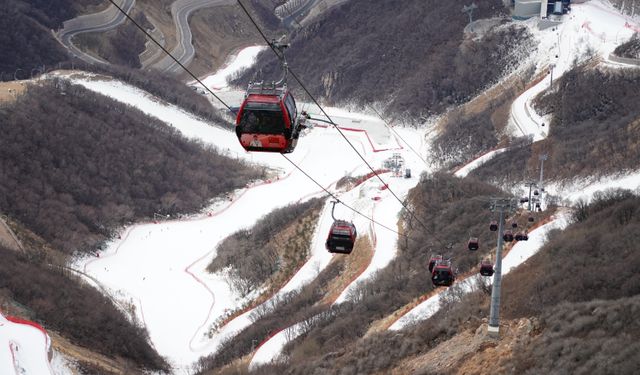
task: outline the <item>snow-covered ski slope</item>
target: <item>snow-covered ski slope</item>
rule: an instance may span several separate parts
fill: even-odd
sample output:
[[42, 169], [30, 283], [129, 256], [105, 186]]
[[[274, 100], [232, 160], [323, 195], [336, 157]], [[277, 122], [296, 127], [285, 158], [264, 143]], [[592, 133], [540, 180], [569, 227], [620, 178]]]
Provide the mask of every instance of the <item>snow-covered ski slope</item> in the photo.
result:
[[[247, 153], [240, 147], [233, 132], [207, 123], [173, 106], [165, 104], [138, 89], [121, 82], [74, 74], [65, 76], [70, 81], [128, 104], [171, 125], [188, 137], [250, 162], [266, 166], [277, 172], [277, 176], [267, 181], [254, 184], [234, 193], [231, 200], [222, 200], [215, 203], [201, 215], [185, 219], [136, 224], [128, 228], [97, 257], [84, 259], [74, 266], [100, 281], [114, 296], [134, 305], [136, 316], [147, 328], [152, 342], [161, 355], [167, 356], [178, 372], [187, 372], [191, 364], [200, 357], [216, 351], [222, 340], [231, 337], [251, 323], [248, 312], [234, 319], [210, 337], [209, 329], [218, 318], [249, 301], [232, 293], [223, 275], [209, 275], [204, 269], [215, 255], [215, 248], [220, 241], [235, 231], [252, 226], [258, 219], [278, 207], [325, 194], [321, 189], [279, 154]], [[388, 173], [380, 175], [401, 200], [417, 182], [420, 174], [426, 167], [421, 159], [407, 149], [379, 118], [335, 108], [325, 108], [332, 120], [342, 128], [344, 134], [374, 168], [380, 168], [384, 159], [396, 152], [403, 156], [406, 164], [414, 173], [414, 178], [408, 179], [393, 177]], [[334, 190], [336, 182], [346, 175], [359, 176], [371, 172], [336, 129], [319, 124], [302, 136], [294, 153], [287, 156], [326, 189]], [[397, 229], [398, 214], [402, 206], [375, 176], [351, 191], [338, 194], [341, 201], [390, 228]], [[331, 222], [330, 209], [327, 204], [321, 215], [314, 235], [309, 260], [278, 294], [297, 289], [314, 279], [333, 257], [323, 247]], [[396, 234], [373, 223], [338, 204], [335, 216], [354, 221], [361, 234], [368, 234], [385, 248], [376, 253], [364, 277], [387, 264], [395, 254]], [[403, 138], [424, 155], [425, 140], [419, 132], [405, 128], [396, 128]], [[320, 116], [319, 110], [306, 106], [313, 117]]]
[[0, 374], [7, 375], [43, 375], [47, 374], [56, 375], [61, 375], [70, 373], [63, 362], [57, 360], [54, 367], [49, 360], [49, 353], [51, 350], [51, 342], [49, 337], [45, 331], [40, 327], [32, 323], [14, 318], [7, 318], [0, 311]]
[[[354, 222], [359, 229], [359, 235], [366, 233], [372, 241], [374, 253], [372, 258], [366, 269], [342, 291], [334, 303], [339, 304], [348, 300], [351, 292], [358, 284], [371, 278], [375, 273], [388, 265], [396, 255], [398, 235], [360, 217], [354, 217]], [[396, 229], [398, 220], [398, 202], [390, 195], [388, 190], [380, 190], [381, 185], [371, 180], [361, 188], [350, 192], [340, 198], [350, 202], [355, 202], [361, 207], [366, 208], [365, 213], [384, 226]], [[302, 322], [283, 329], [275, 334], [259, 346], [251, 359], [250, 368], [273, 361], [279, 355], [286, 344], [304, 332]], [[409, 191], [417, 184], [417, 179], [393, 179], [389, 178], [390, 186], [400, 199], [404, 199]]]
[[[611, 52], [620, 44], [629, 39], [640, 22], [622, 14], [605, 1], [594, 0], [581, 4], [573, 4], [571, 13], [563, 17], [563, 23], [557, 27], [544, 30], [537, 30], [538, 19], [532, 19], [527, 22], [538, 41], [538, 52], [531, 57], [539, 73], [553, 68], [553, 79], [559, 78], [577, 62], [598, 56], [606, 63]], [[535, 141], [545, 139], [549, 130], [550, 115], [542, 116], [535, 112], [532, 106], [532, 100], [539, 94], [550, 87], [550, 76], [533, 85], [512, 103], [509, 125], [512, 136], [530, 136]], [[572, 184], [562, 184], [552, 183], [546, 187], [547, 192], [563, 197], [569, 204], [579, 199], [590, 200], [596, 192], [608, 189], [617, 188], [637, 189], [640, 184], [640, 172], [617, 176], [611, 176], [600, 180], [576, 182]], [[508, 272], [536, 253], [543, 244], [549, 230], [557, 228], [563, 229], [568, 223], [566, 215], [561, 215], [553, 221], [531, 232], [527, 242], [517, 242], [503, 261], [503, 273]], [[439, 309], [439, 301], [448, 290], [444, 290], [429, 298], [400, 318], [389, 329], [399, 330], [417, 321], [427, 319]], [[500, 149], [487, 153], [454, 172], [456, 176], [463, 177], [482, 164], [505, 149]], [[477, 288], [478, 277], [470, 277], [456, 284], [466, 292]], [[620, 63], [611, 66], [621, 67]]]
[[[623, 15], [605, 1], [595, 0], [585, 4], [574, 4], [572, 14], [564, 17], [564, 22], [557, 29], [537, 30], [537, 18], [526, 22], [538, 41], [538, 52], [532, 56], [529, 62], [535, 64], [538, 72], [548, 70], [550, 64], [554, 64], [554, 80], [573, 67], [574, 61], [581, 61], [590, 57], [586, 51], [593, 51], [606, 60], [615, 47], [632, 36], [634, 28], [629, 26], [638, 25], [638, 21]], [[535, 141], [547, 138], [550, 116], [541, 116], [536, 113], [531, 104], [534, 97], [549, 87], [550, 79], [544, 79], [533, 86], [514, 101], [512, 106], [508, 131], [515, 137], [529, 136]], [[578, 198], [589, 199], [597, 191], [621, 187], [635, 189], [640, 185], [640, 172], [628, 175], [608, 177], [599, 181], [584, 181], [580, 184], [563, 186], [549, 185], [547, 192], [560, 194], [570, 202], [574, 202]], [[556, 228], [563, 229], [568, 223], [566, 215], [562, 214], [551, 222], [531, 232], [529, 241], [517, 243], [503, 261], [503, 272], [507, 273], [533, 255], [543, 246], [548, 231]], [[281, 330], [258, 348], [250, 363], [250, 369], [276, 360], [287, 342], [303, 333], [302, 323]], [[398, 330], [413, 322], [426, 319], [431, 316], [438, 310], [441, 293], [436, 293], [396, 321], [389, 329]], [[507, 149], [503, 148], [490, 151], [456, 170], [453, 175], [463, 178], [476, 168]], [[455, 287], [467, 292], [476, 289], [480, 280], [476, 277], [470, 277], [457, 283]], [[348, 294], [346, 289], [339, 302]], [[448, 289], [443, 289], [443, 293], [449, 293]], [[362, 274], [361, 279], [365, 279], [367, 275]]]
[[[239, 316], [209, 338], [209, 328], [217, 318], [247, 302], [232, 293], [223, 275], [210, 275], [203, 270], [215, 254], [216, 245], [229, 234], [252, 225], [256, 220], [276, 208], [315, 196], [324, 196], [321, 190], [279, 154], [244, 153], [232, 132], [202, 121], [135, 88], [117, 81], [103, 80], [75, 75], [66, 78], [90, 89], [131, 105], [173, 126], [185, 135], [246, 161], [267, 166], [277, 172], [278, 177], [235, 192], [233, 200], [216, 202], [202, 215], [182, 220], [138, 224], [128, 228], [99, 258], [86, 259], [76, 266], [90, 274], [111, 290], [113, 295], [134, 304], [137, 318], [145, 324], [159, 353], [168, 357], [177, 370], [186, 372], [193, 361], [218, 349], [220, 343], [251, 323], [248, 313]], [[535, 57], [539, 72], [551, 62], [555, 63], [554, 78], [565, 72], [576, 58], [581, 59], [589, 45], [606, 57], [618, 42], [632, 35], [625, 23], [633, 22], [600, 0], [575, 5], [573, 12], [557, 30], [535, 31], [541, 45]], [[361, 175], [370, 172], [335, 129], [317, 126], [301, 138], [297, 150], [288, 157], [330, 191], [338, 179], [346, 175]], [[355, 146], [373, 166], [377, 167], [394, 152], [400, 152], [416, 177], [427, 168], [378, 118], [335, 108], [325, 108]], [[340, 196], [341, 200], [383, 224], [395, 229], [401, 206], [375, 178]], [[365, 280], [395, 257], [396, 235], [339, 206], [337, 216], [355, 221], [361, 233], [367, 233], [375, 242], [374, 256], [370, 265], [357, 281]], [[299, 288], [312, 280], [331, 258], [324, 248], [324, 240], [330, 224], [330, 208], [326, 206], [319, 220], [308, 261], [279, 293]], [[530, 135], [541, 140], [549, 129], [541, 124], [546, 121], [531, 109], [531, 99], [549, 85], [544, 79], [529, 90], [513, 104], [510, 131], [515, 135]], [[260, 47], [238, 53], [238, 59], [204, 82], [224, 99], [239, 100], [243, 93], [228, 90], [224, 80], [241, 66], [250, 64]], [[406, 128], [399, 128], [400, 135], [425, 157], [427, 151], [424, 133]], [[385, 174], [383, 178], [402, 200], [418, 178], [404, 180]], [[461, 177], [487, 158], [483, 158], [456, 173]], [[317, 108], [299, 103], [315, 117], [322, 116]], [[338, 297], [337, 303], [347, 299], [353, 284]], [[259, 361], [259, 350], [254, 359]], [[263, 345], [266, 350], [271, 343]]]
[[[538, 20], [534, 18], [526, 21], [530, 30], [538, 40], [538, 50], [531, 58], [531, 62], [535, 65], [539, 73], [553, 72], [553, 81], [571, 69], [575, 62], [581, 62], [594, 57], [607, 61], [610, 54], [618, 45], [631, 38], [635, 30], [640, 25], [640, 21], [629, 17], [622, 14], [606, 1], [598, 0], [592, 0], [582, 4], [573, 4], [571, 13], [562, 17], [562, 22], [559, 26], [538, 31], [537, 24]], [[532, 136], [534, 141], [546, 138], [549, 128], [550, 116], [542, 116], [535, 111], [532, 105], [532, 100], [539, 94], [550, 87], [551, 76], [549, 75], [530, 88], [515, 100], [511, 108], [509, 132], [515, 136]], [[617, 63], [610, 66], [622, 66]]]

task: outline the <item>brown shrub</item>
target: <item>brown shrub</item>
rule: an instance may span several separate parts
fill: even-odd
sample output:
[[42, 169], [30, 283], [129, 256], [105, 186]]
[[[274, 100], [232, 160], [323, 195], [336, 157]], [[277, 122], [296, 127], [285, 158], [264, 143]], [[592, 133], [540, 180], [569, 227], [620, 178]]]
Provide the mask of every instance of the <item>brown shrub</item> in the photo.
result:
[[610, 191], [596, 196], [594, 200], [586, 209], [587, 215], [564, 231], [552, 234], [549, 241], [540, 252], [529, 260], [515, 272], [505, 277], [503, 287], [503, 311], [506, 317], [524, 317], [541, 314], [544, 310], [565, 301], [570, 302], [580, 302], [598, 299], [615, 299], [640, 294], [640, 276], [637, 271], [640, 266], [640, 261], [635, 251], [637, 242], [640, 241], [640, 198], [623, 191]]
[[512, 149], [492, 159], [474, 171], [472, 175], [487, 181], [511, 182], [536, 178], [539, 168], [538, 156], [545, 152], [549, 157], [545, 164], [545, 177], [551, 179], [564, 179], [578, 177], [601, 176], [637, 169], [637, 162], [640, 158], [640, 130], [640, 108], [637, 104], [640, 99], [640, 92], [636, 89], [640, 84], [640, 72], [633, 70], [606, 71], [577, 66], [553, 84], [558, 88], [539, 97], [536, 102], [536, 112], [543, 114], [553, 114], [548, 138], [534, 144]]
[[541, 320], [541, 334], [525, 345], [521, 344], [514, 348], [513, 365], [516, 373], [530, 374], [555, 373], [588, 374], [634, 374], [640, 366], [640, 358], [637, 354], [640, 349], [640, 325], [637, 317], [640, 312], [640, 296], [575, 303], [563, 302], [557, 305], [545, 307]]
[[[230, 266], [229, 278], [232, 284], [241, 294], [246, 295], [261, 285], [278, 270], [289, 267], [306, 259], [309, 251], [310, 241], [314, 231], [312, 227], [303, 227], [302, 219], [311, 214], [319, 209], [324, 202], [320, 199], [314, 199], [301, 203], [293, 204], [274, 210], [256, 222], [252, 229], [241, 230], [229, 236], [219, 244], [216, 251], [217, 255], [207, 267], [208, 272], [218, 272]], [[281, 232], [286, 229], [294, 223], [298, 224], [292, 234], [286, 238], [281, 238]], [[314, 214], [310, 221], [315, 223], [318, 215]]]
[[[289, 64], [314, 95], [333, 102], [354, 102], [363, 105], [379, 102], [389, 103], [388, 110], [396, 114], [409, 114], [412, 118], [441, 112], [449, 106], [466, 101], [484, 87], [498, 78], [513, 61], [514, 52], [526, 46], [528, 37], [523, 29], [512, 28], [474, 40], [464, 40], [463, 30], [469, 19], [461, 13], [458, 3], [432, 0], [406, 0], [398, 8], [385, 1], [354, 0], [328, 11], [323, 17], [294, 32], [290, 49], [287, 53]], [[247, 70], [235, 83], [243, 85], [250, 79], [278, 79], [282, 69], [271, 51], [265, 51], [258, 58], [256, 68]], [[486, 18], [502, 14], [504, 7], [500, 1], [479, 1], [473, 17]]]

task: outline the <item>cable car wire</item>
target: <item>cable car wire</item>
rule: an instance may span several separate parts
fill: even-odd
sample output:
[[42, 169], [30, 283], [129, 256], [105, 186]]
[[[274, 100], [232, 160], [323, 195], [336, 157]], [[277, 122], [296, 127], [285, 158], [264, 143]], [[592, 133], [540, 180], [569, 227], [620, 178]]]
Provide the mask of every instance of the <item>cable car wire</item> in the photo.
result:
[[406, 234], [402, 234], [395, 230], [385, 225], [378, 222], [374, 219], [361, 212], [354, 208], [348, 205], [338, 198], [335, 194], [328, 190], [296, 164], [284, 154], [281, 154], [282, 156], [309, 179], [313, 182], [332, 198], [336, 200], [336, 201], [355, 213], [380, 226], [396, 234], [400, 237], [404, 237], [410, 240], [414, 241], [419, 242]]
[[[174, 60], [178, 65], [201, 85], [226, 108], [231, 110], [230, 106], [214, 93], [184, 65], [177, 60], [172, 54], [157, 41], [137, 22], [119, 6], [112, 0], [108, 1], [113, 5], [128, 19], [151, 40], [160, 47], [163, 52]], [[375, 175], [402, 205], [427, 231], [431, 232], [397, 196], [381, 178], [378, 174], [357, 150], [328, 115], [295, 74], [291, 70], [289, 71], [296, 80], [313, 101], [317, 105], [332, 124], [371, 170]], [[378, 222], [372, 218], [339, 200], [336, 196], [325, 188], [285, 155], [280, 154], [297, 169], [333, 198], [337, 200], [348, 209], [374, 223], [400, 236], [414, 241], [419, 242], [406, 234], [402, 234], [395, 230]], [[237, 1], [263, 38], [274, 52], [279, 59], [280, 57], [274, 46], [269, 42], [265, 35], [248, 12], [248, 11], [241, 2]], [[432, 233], [433, 236], [438, 242], [445, 243], [438, 238]]]
[[113, 5], [140, 30], [152, 41], [168, 56], [172, 59], [184, 70], [195, 80], [207, 91], [223, 105], [231, 112], [231, 107], [227, 104], [211, 90], [198, 78], [156, 40], [140, 25], [126, 12], [118, 5], [116, 4], [114, 0], [108, 0]]
[[[331, 118], [328, 114], [299, 78], [295, 72], [289, 66], [289, 72], [291, 75], [297, 82], [303, 90], [321, 111], [334, 127], [372, 172], [395, 198], [425, 230], [431, 232], [428, 228], [408, 207], [405, 202], [401, 200], [389, 186], [381, 177], [350, 141], [338, 126]], [[248, 10], [240, 0], [235, 0], [239, 5], [267, 44], [278, 58], [281, 59], [280, 55], [276, 49], [269, 40], [251, 15]]]

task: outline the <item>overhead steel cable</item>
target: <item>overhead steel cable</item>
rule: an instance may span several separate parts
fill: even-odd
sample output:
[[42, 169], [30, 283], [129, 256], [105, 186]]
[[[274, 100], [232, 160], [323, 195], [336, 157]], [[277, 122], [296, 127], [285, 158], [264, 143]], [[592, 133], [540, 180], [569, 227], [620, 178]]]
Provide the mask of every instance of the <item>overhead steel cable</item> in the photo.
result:
[[[338, 197], [324, 187], [295, 163], [285, 155], [281, 154], [284, 158], [303, 174], [333, 198], [352, 211], [377, 225], [390, 231], [402, 237], [415, 241], [418, 241], [405, 234], [402, 234], [395, 230], [378, 222], [372, 218], [350, 206], [341, 201]], [[205, 88], [209, 92], [223, 105], [231, 111], [231, 107], [215, 94], [199, 79], [186, 67], [181, 63], [167, 50], [163, 47], [147, 32], [120, 7], [112, 0], [108, 0], [139, 29], [156, 44], [186, 72]], [[280, 56], [276, 51], [276, 55], [280, 58]], [[258, 31], [262, 34], [261, 30]], [[335, 123], [331, 122], [334, 125], [335, 127]]]
[[[365, 164], [387, 189], [391, 194], [418, 223], [427, 231], [431, 232], [428, 228], [408, 207], [404, 201], [399, 198], [396, 194], [362, 155], [346, 136], [339, 127], [332, 119], [316, 99], [306, 87], [302, 81], [292, 69], [288, 67], [289, 74], [294, 78], [303, 90], [328, 120]], [[282, 59], [280, 54], [271, 41], [267, 37], [251, 15], [248, 10], [240, 0], [236, 0], [253, 25], [267, 44], [279, 59]], [[441, 242], [434, 234], [434, 238], [440, 242]]]
[[355, 213], [380, 226], [396, 234], [400, 237], [403, 237], [416, 242], [420, 242], [405, 234], [402, 234], [395, 230], [385, 225], [378, 222], [372, 218], [352, 207], [348, 205], [338, 198], [335, 194], [328, 190], [296, 164], [284, 154], [281, 154], [284, 158], [309, 179], [313, 182], [332, 198], [336, 200], [336, 201]]
[[152, 41], [165, 53], [172, 59], [185, 71], [195, 80], [207, 91], [223, 105], [231, 112], [231, 107], [229, 106], [219, 97], [211, 90], [198, 78], [177, 59], [166, 49], [157, 41], [137, 22], [126, 12], [118, 5], [116, 4], [114, 0], [108, 0], [113, 5], [123, 14], [140, 30]]

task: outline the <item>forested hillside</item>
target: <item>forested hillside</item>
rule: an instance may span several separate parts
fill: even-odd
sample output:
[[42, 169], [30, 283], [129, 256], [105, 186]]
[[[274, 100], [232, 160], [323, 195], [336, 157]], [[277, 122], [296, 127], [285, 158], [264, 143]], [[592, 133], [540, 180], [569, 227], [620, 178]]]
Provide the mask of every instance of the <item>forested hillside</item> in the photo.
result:
[[495, 181], [517, 181], [536, 176], [539, 162], [538, 157], [542, 152], [550, 156], [545, 165], [545, 175], [552, 179], [608, 175], [637, 168], [637, 161], [640, 157], [640, 107], [636, 106], [640, 98], [637, 88], [640, 83], [640, 72], [632, 69], [617, 70], [593, 69], [586, 67], [576, 67], [555, 83], [557, 89], [537, 99], [537, 111], [542, 114], [551, 114], [550, 132], [548, 138], [534, 144], [526, 144], [497, 156], [472, 173], [476, 176]]
[[185, 139], [176, 131], [134, 109], [76, 86], [70, 86], [62, 82], [47, 82], [39, 86], [33, 86], [13, 104], [0, 108], [0, 157], [2, 168], [0, 172], [0, 210], [22, 223], [56, 247], [68, 253], [91, 251], [125, 223], [152, 218], [154, 213], [173, 215], [194, 212], [202, 208], [212, 198], [246, 184], [248, 180], [260, 177], [262, 172], [248, 167], [237, 161], [221, 156], [214, 150]]
[[554, 371], [565, 373], [633, 373], [640, 365], [640, 358], [636, 355], [640, 326], [636, 317], [639, 310], [640, 280], [640, 260], [636, 244], [640, 239], [640, 198], [629, 191], [615, 190], [598, 194], [590, 205], [580, 204], [574, 215], [575, 223], [564, 231], [555, 233], [542, 250], [517, 272], [505, 278], [503, 288], [503, 305], [506, 318], [536, 316], [541, 318], [541, 328], [531, 342], [523, 342], [522, 346], [514, 349], [516, 372], [532, 374]]
[[[30, 313], [29, 319], [41, 322], [49, 329], [54, 330], [80, 346], [110, 357], [120, 357], [133, 362], [137, 366], [156, 371], [169, 369], [169, 365], [158, 354], [149, 342], [147, 333], [143, 327], [128, 320], [120, 309], [111, 300], [96, 289], [89, 286], [77, 276], [60, 268], [48, 265], [42, 255], [42, 249], [28, 248], [26, 253], [18, 253], [0, 246], [0, 290], [3, 295], [18, 303]], [[6, 298], [0, 298], [3, 303]]]
[[[388, 103], [388, 109], [397, 114], [407, 114], [415, 118], [441, 112], [448, 107], [468, 100], [512, 68], [528, 45], [528, 34], [522, 29], [512, 27], [502, 28], [476, 39], [464, 35], [463, 31], [468, 22], [468, 16], [460, 12], [459, 3], [433, 0], [418, 0], [404, 1], [401, 5], [381, 0], [352, 0], [330, 11], [319, 20], [295, 32], [291, 37], [292, 43], [287, 55], [290, 66], [314, 94], [333, 103], [352, 103], [366, 105], [378, 102]], [[258, 78], [272, 79], [279, 76], [280, 68], [271, 51], [260, 54], [256, 68], [246, 72], [236, 83], [241, 83]], [[478, 8], [474, 14], [475, 18], [500, 17], [506, 13], [501, 1], [486, 0], [477, 2]]]
[[[363, 338], [362, 322], [377, 311], [376, 294], [384, 295], [389, 285], [379, 278], [362, 290], [372, 290], [355, 301], [320, 313], [308, 332], [288, 346], [288, 363], [267, 365], [256, 370], [252, 374], [269, 374], [280, 372], [291, 374], [306, 374], [318, 369], [326, 374], [407, 373], [412, 369], [417, 373], [435, 373], [430, 368], [438, 368], [437, 373], [456, 373], [483, 374], [489, 368], [526, 374], [559, 373], [631, 373], [640, 365], [636, 355], [639, 326], [637, 321], [639, 285], [636, 270], [640, 266], [635, 245], [638, 239], [640, 198], [629, 191], [600, 192], [591, 204], [580, 204], [573, 217], [573, 224], [563, 231], [552, 232], [547, 243], [538, 253], [503, 280], [501, 341], [484, 338], [482, 325], [489, 312], [489, 290], [481, 289], [469, 294], [460, 293], [441, 303], [440, 310], [430, 318], [401, 331], [371, 331]], [[511, 322], [522, 318], [531, 325], [528, 329], [512, 330]], [[399, 284], [407, 272], [417, 279], [420, 275], [403, 268], [394, 272]], [[424, 363], [431, 350], [441, 355], [430, 355], [437, 363]], [[399, 289], [386, 297], [397, 299], [401, 293]], [[244, 373], [237, 366], [231, 373]], [[458, 351], [467, 354], [458, 360]], [[405, 282], [403, 291], [409, 288]]]
[[633, 38], [617, 47], [614, 51], [615, 54], [621, 57], [629, 58], [633, 58], [637, 59], [640, 58], [640, 35], [636, 34]]
[[610, 0], [612, 4], [625, 13], [629, 15], [636, 15], [640, 14], [640, 0]]
[[290, 277], [294, 270], [300, 266], [309, 255], [309, 246], [322, 201], [318, 199], [313, 199], [306, 202], [288, 206], [275, 210], [263, 218], [250, 229], [241, 230], [226, 238], [218, 247], [216, 256], [206, 269], [213, 274], [225, 270], [229, 281], [240, 294], [244, 296], [261, 287], [268, 280], [278, 273], [284, 273], [284, 280]]
[[[285, 370], [293, 374], [308, 374], [319, 368], [326, 374], [339, 373], [348, 367], [350, 374], [371, 373], [389, 368], [397, 359], [419, 348], [411, 344], [388, 347], [382, 341], [363, 338], [377, 320], [385, 318], [398, 309], [432, 290], [427, 267], [431, 255], [441, 254], [446, 258], [453, 258], [459, 273], [463, 274], [473, 269], [482, 258], [489, 255], [495, 240], [486, 227], [492, 215], [488, 208], [487, 198], [501, 193], [498, 189], [474, 179], [459, 179], [442, 172], [429, 176], [424, 176], [409, 197], [410, 206], [414, 207], [415, 217], [405, 214], [403, 218], [407, 238], [399, 240], [399, 254], [389, 265], [357, 288], [346, 302], [332, 306], [327, 302], [332, 283], [344, 270], [346, 260], [339, 258], [320, 274], [313, 283], [298, 292], [289, 294], [271, 309], [258, 316], [252, 325], [227, 342], [222, 350], [216, 355], [200, 360], [200, 372], [204, 374], [216, 374], [236, 359], [250, 352], [252, 341], [261, 342], [273, 331], [304, 321], [305, 333], [290, 343], [285, 350], [290, 360], [286, 365], [267, 366], [257, 373], [270, 374]], [[477, 253], [466, 250], [469, 233], [480, 238], [481, 248]], [[347, 348], [359, 347], [362, 341], [371, 346], [356, 353]], [[471, 306], [464, 314], [473, 311], [477, 315], [482, 306]], [[518, 220], [524, 226], [527, 221], [524, 217], [515, 216], [509, 219]], [[244, 373], [241, 367], [227, 373]], [[362, 351], [379, 354], [370, 356], [363, 355]], [[432, 333], [429, 337], [439, 336], [439, 331]], [[362, 247], [353, 251], [363, 252]]]

